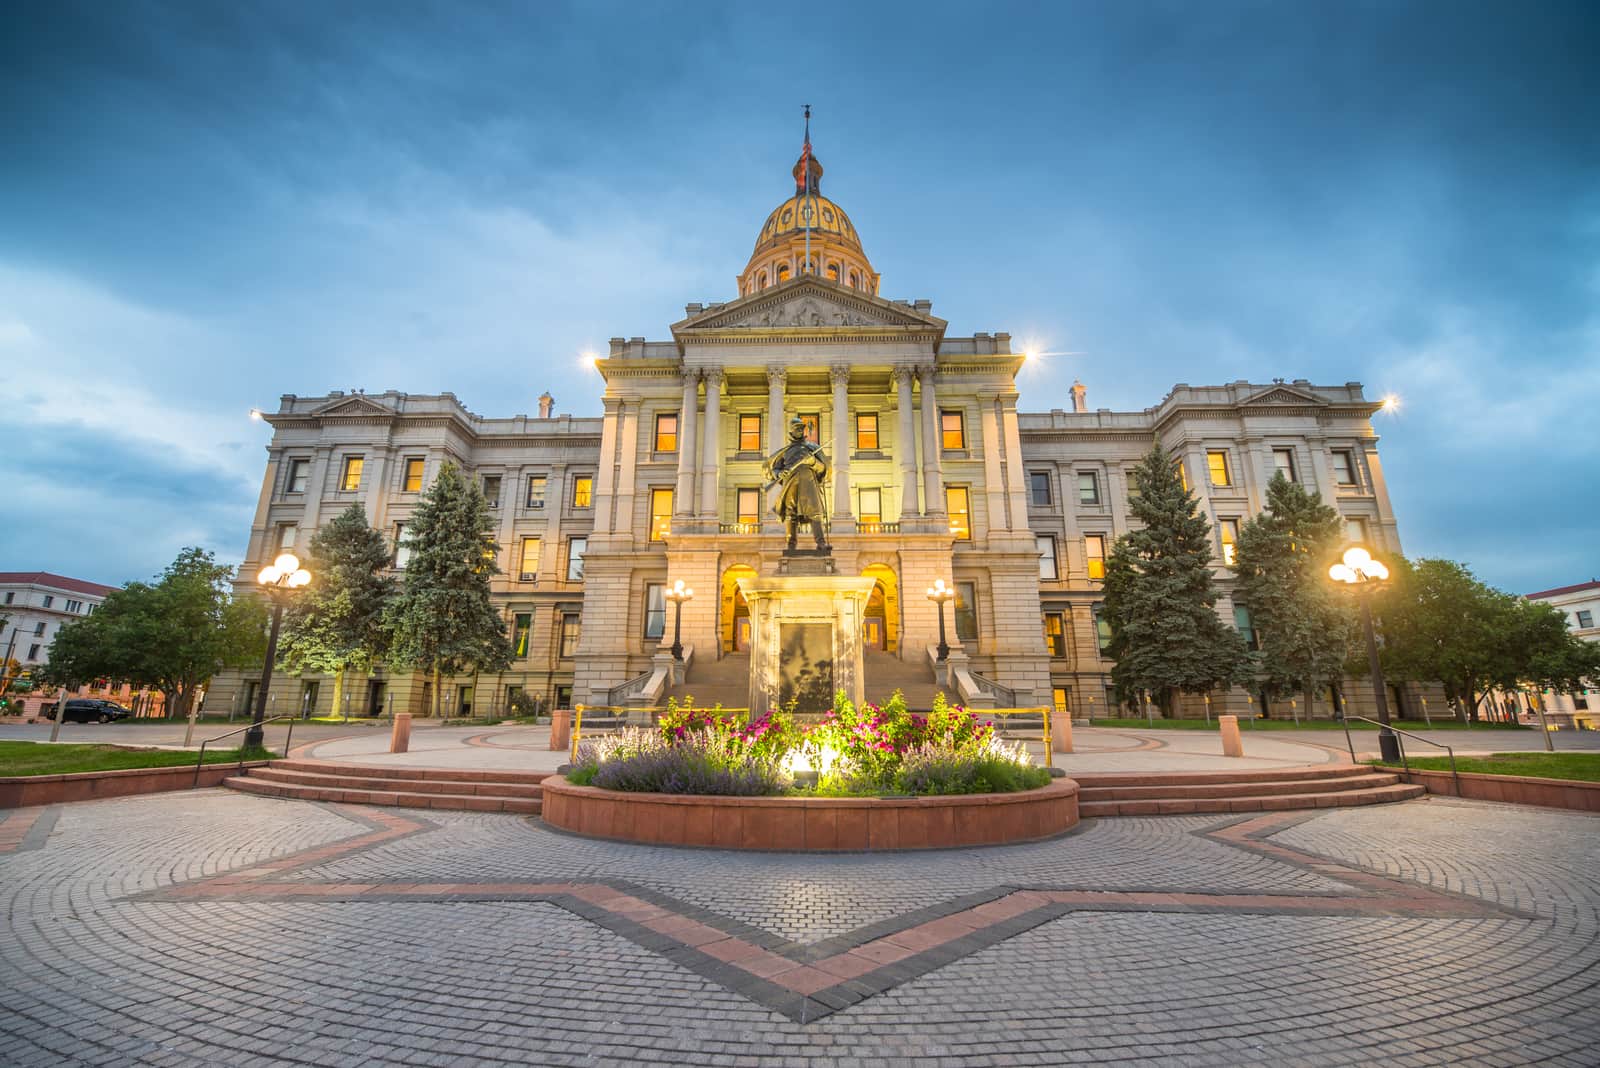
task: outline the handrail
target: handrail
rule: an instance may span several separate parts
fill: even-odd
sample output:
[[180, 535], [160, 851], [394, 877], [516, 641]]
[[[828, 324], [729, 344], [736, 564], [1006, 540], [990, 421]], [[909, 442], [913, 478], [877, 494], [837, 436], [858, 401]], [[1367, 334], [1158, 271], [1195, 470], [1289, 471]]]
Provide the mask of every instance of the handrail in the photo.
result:
[[[1412, 738], [1423, 743], [1446, 749], [1449, 758], [1453, 780], [1459, 797], [1461, 788], [1452, 747], [1444, 743], [1440, 743], [1394, 726], [1364, 717], [1346, 714], [1341, 717], [1343, 721], [1355, 720], [1369, 723], [1382, 729], [1386, 729], [1398, 736]], [[1398, 745], [1401, 757], [1403, 770], [1409, 776], [1409, 767], [1402, 741]], [[1346, 726], [1347, 744], [1350, 748], [1353, 764], [1355, 757], [1347, 726]]]
[[[192, 788], [198, 787], [206, 746], [212, 742], [221, 740], [250, 730], [257, 725], [253, 722], [243, 727], [203, 741], [200, 745]], [[268, 723], [289, 719], [289, 728], [286, 734], [284, 756], [288, 757], [294, 721], [298, 718], [296, 714], [285, 714], [262, 720], [260, 725], [264, 727]], [[238, 765], [242, 770], [243, 762], [242, 757]]]
[[1042, 739], [1045, 752], [1045, 767], [1053, 767], [1053, 740], [1050, 721], [1053, 710], [1048, 704], [1042, 706], [970, 709], [971, 714], [979, 718], [994, 716], [1029, 716], [1037, 715], [1041, 717]]
[[[684, 706], [633, 706], [574, 704], [569, 744], [569, 760], [575, 764], [582, 731], [584, 712], [597, 713], [603, 718], [617, 718], [639, 713], [647, 713], [653, 726], [656, 722], [659, 714], [675, 708], [681, 710]], [[693, 707], [710, 711], [714, 709], [720, 713], [728, 713], [742, 715], [748, 720], [750, 709], [698, 705]]]

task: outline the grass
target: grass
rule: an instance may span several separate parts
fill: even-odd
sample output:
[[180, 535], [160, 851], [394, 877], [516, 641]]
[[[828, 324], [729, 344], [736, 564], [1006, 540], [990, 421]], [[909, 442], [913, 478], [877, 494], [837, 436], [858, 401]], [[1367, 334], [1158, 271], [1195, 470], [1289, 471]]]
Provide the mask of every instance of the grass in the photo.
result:
[[[1600, 782], [1600, 753], [1548, 752], [1498, 753], [1485, 757], [1457, 757], [1456, 769], [1461, 772]], [[1408, 758], [1409, 766], [1426, 770], [1451, 770], [1448, 757]]]
[[[1205, 719], [1166, 719], [1156, 716], [1151, 722], [1142, 717], [1132, 718], [1094, 718], [1089, 725], [1097, 727], [1170, 729], [1179, 730], [1216, 730], [1215, 716], [1209, 724]], [[1342, 725], [1338, 720], [1326, 718], [1303, 719], [1298, 724], [1292, 719], [1251, 719], [1240, 717], [1241, 730], [1340, 730]], [[1435, 717], [1431, 726], [1424, 721], [1394, 719], [1393, 726], [1412, 731], [1435, 730], [1517, 730], [1530, 729], [1517, 724], [1494, 722], [1464, 724], [1452, 719]], [[1351, 730], [1378, 730], [1375, 725], [1353, 720], [1349, 725]]]
[[[179, 750], [141, 750], [94, 744], [57, 744], [30, 742], [0, 741], [0, 776], [35, 776], [143, 768], [194, 765], [196, 753]], [[249, 751], [240, 749], [209, 751], [205, 754], [205, 763], [233, 763], [242, 760], [268, 759], [276, 755], [266, 750], [258, 748]]]

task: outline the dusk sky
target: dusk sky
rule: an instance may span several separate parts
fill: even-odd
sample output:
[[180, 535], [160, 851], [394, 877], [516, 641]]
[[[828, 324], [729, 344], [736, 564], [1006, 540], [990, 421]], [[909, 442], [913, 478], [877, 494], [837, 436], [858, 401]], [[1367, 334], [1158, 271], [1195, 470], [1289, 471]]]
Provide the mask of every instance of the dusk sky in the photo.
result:
[[9, 6], [0, 43], [0, 466], [0, 570], [44, 570], [116, 584], [154, 574], [190, 543], [237, 562], [246, 544], [270, 431], [247, 411], [334, 389], [450, 391], [482, 415], [530, 414], [545, 389], [573, 415], [599, 415], [601, 382], [578, 358], [615, 335], [663, 339], [688, 302], [728, 300], [766, 214], [788, 194], [807, 101], [826, 192], [850, 212], [890, 299], [929, 298], [954, 335], [1003, 330], [1062, 353], [1024, 371], [1022, 409], [1070, 407], [1067, 386], [1080, 377], [1093, 407], [1150, 408], [1174, 385], [1303, 378], [1400, 396], [1399, 412], [1374, 420], [1406, 553], [1463, 560], [1488, 582], [1522, 593], [1600, 576], [1600, 3], [1504, 3], [611, 4], [23, 2]]

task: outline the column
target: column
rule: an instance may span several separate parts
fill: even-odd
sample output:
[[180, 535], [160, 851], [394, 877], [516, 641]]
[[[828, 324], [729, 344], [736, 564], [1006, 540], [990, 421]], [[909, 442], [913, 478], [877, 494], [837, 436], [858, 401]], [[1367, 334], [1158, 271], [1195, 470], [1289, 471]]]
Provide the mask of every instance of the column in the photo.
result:
[[1007, 394], [999, 396], [999, 410], [1003, 440], [1005, 445], [1006, 466], [1011, 530], [1029, 531], [1027, 503], [1028, 499], [1028, 477], [1024, 465], [1021, 446], [1016, 394]]
[[[997, 394], [983, 393], [979, 395], [981, 423], [981, 447], [984, 463], [984, 507], [988, 531], [993, 532], [1008, 527], [1005, 508], [1005, 494], [1001, 462], [1003, 450]], [[974, 499], [972, 506], [975, 510], [978, 504]]]
[[676, 516], [687, 517], [693, 515], [695, 510], [694, 492], [695, 486], [695, 434], [698, 399], [698, 371], [685, 370], [683, 374], [683, 391], [680, 411], [678, 448], [679, 454], [674, 510]]
[[389, 447], [377, 446], [370, 451], [364, 473], [365, 495], [364, 505], [369, 526], [381, 530], [385, 527], [389, 487]]
[[835, 523], [847, 528], [853, 527], [850, 484], [850, 455], [851, 437], [848, 406], [848, 390], [850, 367], [847, 363], [835, 363], [830, 369], [830, 378], [833, 388], [833, 415], [834, 431], [831, 475], [834, 487], [833, 516]]
[[618, 465], [618, 475], [614, 497], [615, 516], [610, 529], [615, 533], [632, 533], [636, 502], [635, 475], [640, 425], [641, 403], [636, 401], [624, 408], [618, 443], [619, 454]]
[[306, 510], [303, 522], [303, 530], [314, 531], [319, 524], [321, 505], [327, 491], [328, 471], [333, 450], [332, 446], [318, 445], [315, 450], [305, 493]]
[[608, 534], [612, 529], [612, 510], [615, 488], [616, 450], [620, 417], [624, 406], [620, 399], [608, 396], [602, 399], [604, 408], [601, 443], [595, 483], [593, 535]]
[[941, 516], [945, 514], [946, 508], [942, 471], [942, 437], [934, 383], [935, 369], [932, 365], [919, 368], [921, 384], [923, 442], [922, 472], [924, 480], [924, 511], [928, 516]]
[[714, 523], [718, 520], [719, 510], [721, 447], [719, 428], [721, 393], [724, 375], [722, 368], [706, 368], [703, 373], [706, 391], [703, 437], [704, 450], [700, 481], [700, 513]]
[[785, 402], [786, 368], [779, 366], [768, 366], [766, 370], [769, 392], [768, 422], [766, 448], [769, 455], [787, 442], [787, 430], [785, 420]]
[[912, 385], [914, 369], [903, 366], [894, 369], [897, 393], [898, 423], [895, 446], [902, 483], [902, 498], [900, 521], [905, 522], [919, 515], [916, 450], [912, 406]]

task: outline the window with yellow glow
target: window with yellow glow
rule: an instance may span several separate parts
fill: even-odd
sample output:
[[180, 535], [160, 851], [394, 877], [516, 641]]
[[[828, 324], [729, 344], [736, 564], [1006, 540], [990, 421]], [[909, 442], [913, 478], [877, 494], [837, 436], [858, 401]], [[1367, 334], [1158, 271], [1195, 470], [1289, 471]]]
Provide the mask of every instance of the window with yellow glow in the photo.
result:
[[1053, 711], [1059, 715], [1065, 715], [1070, 713], [1069, 693], [1066, 688], [1056, 687], [1052, 689]]
[[877, 524], [882, 522], [881, 489], [877, 487], [863, 487], [858, 490], [858, 522], [863, 523]]
[[424, 458], [408, 458], [405, 463], [404, 492], [418, 492], [422, 489], [424, 462]]
[[739, 418], [739, 450], [747, 452], [758, 452], [762, 449], [761, 430], [761, 414], [742, 414]]
[[798, 417], [804, 425], [805, 429], [804, 440], [813, 444], [818, 444], [820, 440], [820, 413], [800, 413]]
[[1228, 463], [1227, 452], [1220, 451], [1208, 451], [1207, 460], [1211, 484], [1217, 487], [1228, 487], [1232, 485]]
[[972, 536], [970, 517], [970, 505], [969, 490], [965, 487], [953, 487], [946, 487], [946, 508], [949, 518], [951, 534], [958, 540], [970, 540]]
[[656, 414], [654, 452], [675, 452], [678, 448], [678, 412]]
[[1103, 535], [1085, 535], [1085, 548], [1088, 577], [1092, 580], [1103, 580], [1105, 576], [1105, 539]]
[[659, 541], [670, 532], [673, 509], [674, 490], [670, 488], [653, 488], [650, 495], [651, 509], [650, 540]]
[[579, 476], [574, 479], [573, 508], [585, 508], [592, 507], [592, 496], [593, 480], [592, 476]]
[[872, 451], [879, 449], [878, 416], [876, 412], [861, 412], [856, 414], [856, 450], [861, 451]]
[[1239, 520], [1234, 518], [1220, 518], [1218, 522], [1219, 533], [1223, 563], [1230, 566], [1235, 563], [1236, 545], [1239, 534]]
[[736, 500], [736, 522], [743, 525], [752, 525], [760, 523], [760, 491], [755, 488], [741, 488], [737, 491]]
[[521, 548], [518, 572], [520, 581], [537, 581], [542, 541], [539, 537], [524, 537], [521, 542]]
[[361, 457], [347, 457], [344, 462], [340, 486], [343, 491], [353, 491], [359, 489], [365, 460]]
[[1063, 617], [1059, 612], [1045, 613], [1043, 617], [1045, 642], [1050, 656], [1056, 658], [1065, 658], [1067, 654]]
[[963, 450], [966, 446], [964, 428], [964, 416], [962, 412], [946, 410], [941, 412], [941, 432], [942, 450]]

